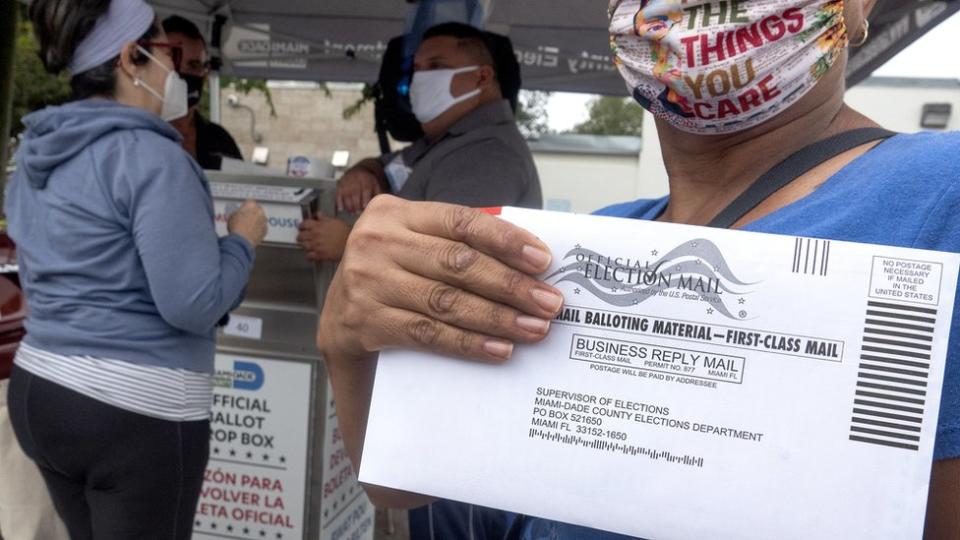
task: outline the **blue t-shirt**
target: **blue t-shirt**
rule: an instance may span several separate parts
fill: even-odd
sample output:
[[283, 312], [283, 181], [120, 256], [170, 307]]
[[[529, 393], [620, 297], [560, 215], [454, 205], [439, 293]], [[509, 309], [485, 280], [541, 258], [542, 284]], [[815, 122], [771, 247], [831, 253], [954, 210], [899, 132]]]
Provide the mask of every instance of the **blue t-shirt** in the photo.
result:
[[[960, 132], [940, 134], [928, 133], [896, 136], [884, 142], [846, 166], [808, 196], [747, 225], [742, 230], [880, 244], [960, 253]], [[935, 460], [960, 458], [960, 312], [958, 305], [952, 320], [946, 371], [934, 455]], [[510, 529], [496, 536], [534, 540], [626, 540], [630, 537], [537, 518], [507, 514]], [[652, 200], [640, 200], [611, 206], [598, 211], [599, 215], [651, 220], [657, 218], [667, 205], [667, 198]], [[636, 518], [642, 520], [642, 512]]]

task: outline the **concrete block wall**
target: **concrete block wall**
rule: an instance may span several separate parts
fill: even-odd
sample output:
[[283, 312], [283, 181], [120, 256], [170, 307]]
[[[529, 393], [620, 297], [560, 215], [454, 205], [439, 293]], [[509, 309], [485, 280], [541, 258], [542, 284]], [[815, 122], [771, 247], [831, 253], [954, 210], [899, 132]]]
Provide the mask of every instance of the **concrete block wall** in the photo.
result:
[[373, 104], [368, 102], [359, 113], [348, 120], [343, 118], [343, 111], [361, 99], [360, 89], [333, 87], [328, 97], [322, 90], [312, 87], [281, 87], [270, 87], [277, 117], [271, 116], [265, 97], [260, 91], [255, 90], [245, 96], [230, 88], [221, 90], [222, 105], [221, 124], [236, 140], [246, 160], [250, 160], [255, 145], [251, 134], [250, 113], [247, 109], [229, 107], [226, 100], [230, 94], [237, 94], [241, 104], [252, 108], [256, 119], [256, 130], [264, 137], [259, 145], [270, 148], [269, 168], [285, 171], [288, 156], [304, 155], [330, 159], [335, 150], [349, 150], [351, 165], [366, 157], [380, 155], [379, 145], [373, 126]]

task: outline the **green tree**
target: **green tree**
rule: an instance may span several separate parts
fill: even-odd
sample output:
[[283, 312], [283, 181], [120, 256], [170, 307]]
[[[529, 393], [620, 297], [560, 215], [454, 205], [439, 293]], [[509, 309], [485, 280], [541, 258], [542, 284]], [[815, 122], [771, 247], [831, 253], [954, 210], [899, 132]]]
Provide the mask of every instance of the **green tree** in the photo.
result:
[[572, 132], [580, 134], [605, 135], [634, 135], [639, 136], [641, 132], [643, 116], [643, 109], [631, 100], [626, 98], [603, 96], [594, 99], [589, 102], [589, 116], [588, 120], [574, 127]]
[[550, 96], [550, 92], [536, 91], [531, 91], [521, 90], [519, 97], [516, 115], [516, 120], [521, 133], [528, 138], [535, 137], [549, 132], [548, 122], [547, 103]]
[[22, 11], [17, 30], [16, 48], [14, 68], [13, 111], [12, 118], [11, 135], [15, 136], [23, 130], [22, 117], [34, 111], [50, 105], [60, 104], [69, 100], [71, 95], [69, 80], [66, 75], [54, 76], [46, 72], [38, 54], [39, 48], [34, 36], [32, 26], [27, 18], [26, 13]]

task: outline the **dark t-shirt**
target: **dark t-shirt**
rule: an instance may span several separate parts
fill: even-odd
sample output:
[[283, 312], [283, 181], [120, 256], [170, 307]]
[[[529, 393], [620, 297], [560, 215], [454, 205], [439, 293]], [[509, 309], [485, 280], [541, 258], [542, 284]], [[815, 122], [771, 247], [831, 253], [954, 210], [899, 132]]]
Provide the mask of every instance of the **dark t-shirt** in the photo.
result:
[[238, 159], [243, 159], [240, 149], [230, 134], [220, 125], [210, 122], [197, 112], [194, 117], [194, 121], [197, 134], [196, 144], [197, 156], [197, 161], [204, 170], [220, 170], [223, 157]]

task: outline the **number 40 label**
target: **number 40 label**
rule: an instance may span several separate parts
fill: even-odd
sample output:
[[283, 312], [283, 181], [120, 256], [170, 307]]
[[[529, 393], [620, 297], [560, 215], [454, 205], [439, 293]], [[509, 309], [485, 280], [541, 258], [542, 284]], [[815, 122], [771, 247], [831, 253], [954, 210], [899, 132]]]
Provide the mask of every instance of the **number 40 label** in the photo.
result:
[[223, 330], [224, 334], [244, 338], [260, 340], [262, 336], [262, 319], [258, 318], [239, 315], [231, 315], [228, 323]]

